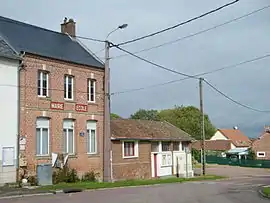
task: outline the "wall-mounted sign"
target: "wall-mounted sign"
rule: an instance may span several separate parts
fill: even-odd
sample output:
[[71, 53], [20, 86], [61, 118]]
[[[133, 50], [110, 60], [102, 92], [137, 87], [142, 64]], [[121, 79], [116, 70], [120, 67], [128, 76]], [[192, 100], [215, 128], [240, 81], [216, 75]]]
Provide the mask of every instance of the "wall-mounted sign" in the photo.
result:
[[80, 104], [76, 104], [75, 106], [75, 110], [79, 112], [87, 112], [88, 110], [88, 106], [86, 105]]
[[84, 137], [85, 133], [84, 132], [80, 132], [80, 136], [83, 137]]
[[50, 105], [51, 110], [52, 109], [59, 110], [64, 110], [64, 103], [62, 102], [51, 102]]

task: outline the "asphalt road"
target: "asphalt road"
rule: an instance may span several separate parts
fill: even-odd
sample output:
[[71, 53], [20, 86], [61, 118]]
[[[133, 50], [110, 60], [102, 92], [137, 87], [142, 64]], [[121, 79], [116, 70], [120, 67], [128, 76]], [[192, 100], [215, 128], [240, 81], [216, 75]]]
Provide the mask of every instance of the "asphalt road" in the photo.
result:
[[246, 178], [222, 181], [193, 182], [178, 184], [171, 184], [152, 186], [147, 187], [127, 188], [103, 190], [85, 192], [70, 194], [59, 194], [47, 196], [40, 196], [11, 199], [0, 200], [0, 203], [50, 203], [54, 202], [61, 203], [73, 203], [78, 202], [83, 203], [87, 203], [91, 202], [96, 203], [160, 203], [212, 203], [216, 202], [223, 203], [258, 203], [269, 202], [269, 200], [258, 196], [257, 189], [263, 185], [270, 185], [270, 176], [266, 177], [260, 177]]

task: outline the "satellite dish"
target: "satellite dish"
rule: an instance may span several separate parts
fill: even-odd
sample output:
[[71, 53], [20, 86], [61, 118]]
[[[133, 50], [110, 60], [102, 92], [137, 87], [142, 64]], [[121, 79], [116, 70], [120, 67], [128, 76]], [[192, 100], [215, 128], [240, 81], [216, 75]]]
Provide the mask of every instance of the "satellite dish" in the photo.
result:
[[239, 128], [236, 126], [234, 126], [233, 129], [236, 130]]

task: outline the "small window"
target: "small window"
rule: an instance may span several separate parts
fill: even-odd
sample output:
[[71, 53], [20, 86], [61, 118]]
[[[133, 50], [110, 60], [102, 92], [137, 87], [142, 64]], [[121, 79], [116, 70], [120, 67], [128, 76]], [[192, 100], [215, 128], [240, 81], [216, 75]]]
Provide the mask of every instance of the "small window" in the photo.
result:
[[96, 154], [97, 152], [97, 143], [96, 126], [96, 121], [87, 121], [87, 153], [90, 154]]
[[260, 158], [264, 158], [265, 156], [265, 152], [257, 152], [257, 157]]
[[123, 157], [125, 158], [134, 157], [138, 157], [138, 143], [133, 141], [125, 141], [127, 142], [123, 142]]
[[75, 121], [66, 119], [63, 123], [63, 152], [66, 153], [70, 154], [74, 154], [74, 122]]
[[93, 102], [93, 104], [96, 100], [96, 81], [92, 79], [89, 79], [88, 82], [88, 102]]
[[165, 166], [171, 166], [172, 164], [172, 159], [171, 154], [162, 154], [162, 161], [161, 166], [165, 167], [163, 166], [167, 167]]
[[179, 148], [180, 145], [180, 142], [173, 142], [173, 151], [179, 151], [180, 150], [180, 146]]
[[151, 151], [154, 152], [159, 152], [159, 142], [152, 142], [151, 145]]
[[170, 142], [162, 142], [162, 151], [170, 151]]
[[186, 142], [182, 142], [182, 151], [188, 151], [189, 150], [188, 145], [188, 143]]
[[66, 75], [64, 79], [64, 98], [68, 100], [73, 100], [74, 88], [74, 77], [69, 75]]
[[49, 86], [48, 82], [49, 78], [49, 73], [44, 71], [39, 71], [38, 74], [38, 96], [41, 97], [48, 97], [48, 92]]
[[36, 122], [36, 155], [42, 155], [40, 156], [49, 155], [49, 119], [47, 118], [38, 118]]

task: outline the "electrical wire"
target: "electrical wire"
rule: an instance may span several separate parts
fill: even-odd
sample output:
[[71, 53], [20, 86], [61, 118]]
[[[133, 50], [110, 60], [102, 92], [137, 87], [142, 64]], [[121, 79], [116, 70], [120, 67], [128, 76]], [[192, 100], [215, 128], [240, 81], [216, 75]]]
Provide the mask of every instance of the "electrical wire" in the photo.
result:
[[174, 73], [184, 76], [195, 79], [200, 79], [195, 76], [190, 75], [174, 70], [167, 68], [164, 66], [158, 64], [146, 59], [136, 55], [122, 48], [117, 45], [115, 45], [112, 43], [111, 42], [112, 46], [113, 46], [122, 51], [129, 54], [134, 57], [143, 61], [157, 67], [173, 73]]
[[[225, 22], [214, 26], [200, 31], [192, 34], [187, 35], [183, 37], [173, 40], [168, 41], [164, 43], [147, 48], [143, 49], [134, 52], [132, 53], [136, 54], [152, 50], [158, 48], [168, 45], [174, 44], [175, 43], [192, 37], [197, 36], [199, 35], [207, 32], [224, 26], [242, 19], [264, 10], [270, 8], [270, 5], [263, 7], [259, 9], [253, 11], [244, 15], [238, 17]], [[130, 55], [128, 54], [120, 54], [122, 55], [113, 56], [115, 57], [110, 57], [110, 59], [114, 59], [119, 58]]]
[[[64, 34], [62, 33], [61, 33], [54, 31], [44, 28], [29, 24], [23, 22], [17, 21], [11, 19], [5, 18], [0, 18], [0, 21], [2, 21], [15, 24], [22, 26], [31, 26], [36, 27], [40, 29], [47, 30], [53, 32], [55, 32], [59, 34]], [[105, 43], [105, 40], [102, 40], [94, 38], [81, 36], [70, 36], [73, 37], [83, 39], [92, 41]]]
[[218, 93], [226, 98], [232, 102], [238, 105], [248, 109], [251, 110], [262, 113], [270, 113], [270, 110], [262, 110], [254, 108], [245, 104], [239, 102], [230, 97], [221, 91], [216, 87], [209, 82], [207, 80], [203, 79], [204, 82], [214, 90]]
[[225, 4], [215, 9], [209, 11], [198, 16], [192, 18], [183, 22], [179, 23], [175, 25], [161, 30], [144, 36], [136, 38], [135, 39], [124, 42], [117, 44], [117, 46], [120, 46], [132, 43], [146, 38], [152, 37], [154, 36], [162, 33], [176, 28], [183, 25], [187, 24], [191, 22], [199, 19], [216, 12], [224, 8], [234, 4], [238, 2], [240, 0], [235, 0], [235, 1]]
[[[231, 65], [225, 66], [220, 68], [205, 72], [194, 75], [196, 77], [202, 76], [210, 74], [221, 71], [227, 69], [233, 68], [246, 64], [254, 62], [260, 60], [270, 57], [270, 54], [268, 54], [261, 56], [257, 57]], [[178, 82], [186, 80], [190, 78], [191, 77], [186, 77], [184, 78], [179, 79], [175, 80], [172, 80], [167, 82], [161, 83], [156, 84], [145, 87], [131, 89], [115, 92], [111, 94], [113, 95], [126, 93], [138, 91], [151, 88], [162, 86]]]

